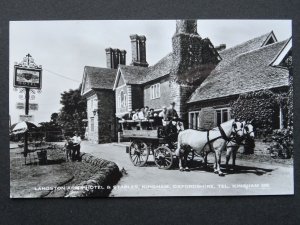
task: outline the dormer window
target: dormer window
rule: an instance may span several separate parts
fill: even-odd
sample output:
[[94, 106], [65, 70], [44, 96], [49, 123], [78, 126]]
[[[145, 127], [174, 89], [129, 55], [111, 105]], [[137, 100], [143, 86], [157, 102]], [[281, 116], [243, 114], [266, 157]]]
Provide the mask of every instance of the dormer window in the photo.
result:
[[277, 42], [277, 39], [273, 32], [271, 32], [264, 42], [261, 47], [269, 45]]

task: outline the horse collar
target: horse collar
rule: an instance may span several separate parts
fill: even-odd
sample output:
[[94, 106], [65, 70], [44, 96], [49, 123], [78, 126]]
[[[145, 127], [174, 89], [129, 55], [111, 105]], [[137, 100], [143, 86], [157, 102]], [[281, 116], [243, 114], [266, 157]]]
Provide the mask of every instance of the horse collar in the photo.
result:
[[230, 138], [226, 136], [226, 134], [222, 127], [221, 126], [220, 124], [218, 127], [220, 131], [221, 135], [224, 140], [229, 142], [230, 140]]

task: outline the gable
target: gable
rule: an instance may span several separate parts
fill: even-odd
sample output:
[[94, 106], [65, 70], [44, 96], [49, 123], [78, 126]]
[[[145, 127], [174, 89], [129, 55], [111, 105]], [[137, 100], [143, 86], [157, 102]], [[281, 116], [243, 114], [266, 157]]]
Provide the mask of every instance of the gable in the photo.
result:
[[89, 91], [90, 89], [91, 91], [90, 79], [88, 75], [87, 77], [87, 74], [85, 70], [84, 71], [84, 72], [82, 84], [81, 95], [83, 95]]
[[125, 83], [124, 79], [122, 75], [121, 74], [118, 78], [116, 88], [124, 85]]
[[269, 35], [264, 42], [261, 47], [266, 46], [270, 44], [272, 44], [278, 41], [277, 40], [277, 39], [273, 31], [269, 34]]
[[289, 66], [286, 64], [286, 60], [290, 57], [292, 56], [292, 38], [290, 38], [285, 45], [274, 59], [271, 64], [271, 66], [276, 66], [283, 67], [287, 68]]

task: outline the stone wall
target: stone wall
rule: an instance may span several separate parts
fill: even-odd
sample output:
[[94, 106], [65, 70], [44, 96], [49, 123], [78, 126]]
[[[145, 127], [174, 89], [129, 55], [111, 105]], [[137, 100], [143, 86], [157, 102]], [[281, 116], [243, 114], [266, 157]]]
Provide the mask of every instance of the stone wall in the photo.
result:
[[117, 165], [113, 162], [108, 161], [104, 159], [98, 158], [86, 153], [81, 154], [82, 161], [86, 162], [91, 164], [99, 169], [99, 171], [87, 180], [75, 186], [82, 187], [86, 187], [76, 190], [71, 190], [69, 194], [64, 197], [107, 197], [110, 193], [113, 186], [120, 180], [121, 174]]
[[[96, 115], [94, 115], [94, 109], [97, 109], [98, 99], [97, 94], [94, 92], [91, 96], [87, 97], [87, 110], [88, 128], [88, 140], [93, 143], [98, 143], [99, 141], [98, 136], [99, 138], [98, 127], [98, 116]], [[94, 121], [94, 129], [92, 130], [91, 126], [91, 122], [92, 118]]]

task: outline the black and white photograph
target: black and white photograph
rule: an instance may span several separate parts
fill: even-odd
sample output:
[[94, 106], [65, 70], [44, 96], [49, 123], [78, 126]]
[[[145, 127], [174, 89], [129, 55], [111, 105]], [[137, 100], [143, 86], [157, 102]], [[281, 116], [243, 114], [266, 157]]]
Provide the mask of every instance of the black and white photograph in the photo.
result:
[[292, 20], [196, 19], [179, 19], [175, 20], [57, 20], [9, 21], [9, 116], [10, 198], [61, 198], [211, 196], [294, 195], [293, 78], [292, 39]]

